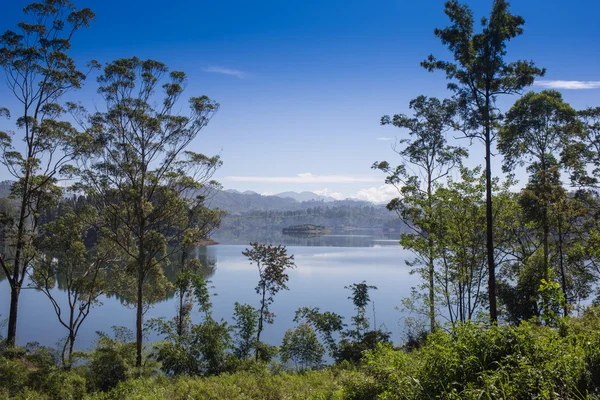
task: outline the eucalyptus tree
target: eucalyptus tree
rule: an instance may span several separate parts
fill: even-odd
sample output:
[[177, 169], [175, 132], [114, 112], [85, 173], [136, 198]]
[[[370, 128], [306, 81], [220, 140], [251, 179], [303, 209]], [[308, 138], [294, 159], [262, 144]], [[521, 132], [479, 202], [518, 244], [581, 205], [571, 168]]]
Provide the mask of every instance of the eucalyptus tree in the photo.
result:
[[[80, 209], [71, 211], [55, 221], [45, 224], [42, 228], [43, 241], [40, 245], [41, 253], [33, 260], [31, 270], [31, 286], [40, 291], [49, 299], [60, 324], [66, 329], [68, 333], [61, 352], [61, 360], [64, 367], [70, 368], [76, 339], [81, 327], [89, 315], [93, 307], [101, 304], [100, 297], [111, 292], [109, 267], [117, 263], [115, 245], [101, 237], [97, 238], [93, 248], [88, 249], [85, 244], [88, 232], [98, 229], [98, 213], [93, 207], [87, 206]], [[53, 290], [57, 285], [61, 292]]]
[[494, 323], [497, 319], [492, 196], [492, 174], [491, 167], [492, 147], [497, 135], [497, 129], [501, 116], [496, 100], [500, 95], [520, 93], [524, 88], [532, 84], [536, 76], [543, 76], [546, 70], [538, 68], [532, 61], [521, 61], [509, 62], [505, 61], [508, 42], [523, 33], [524, 18], [510, 13], [508, 1], [502, 0], [494, 0], [490, 17], [481, 19], [482, 29], [480, 33], [474, 33], [474, 18], [471, 9], [455, 0], [450, 0], [445, 3], [445, 12], [452, 24], [444, 29], [435, 28], [434, 33], [453, 55], [454, 61], [442, 61], [431, 55], [420, 64], [429, 71], [442, 70], [450, 81], [446, 87], [455, 93], [461, 119], [455, 125], [456, 129], [462, 131], [467, 138], [480, 140], [485, 148], [486, 198], [486, 230], [490, 319]]
[[550, 257], [550, 208], [564, 193], [560, 180], [560, 166], [557, 159], [568, 141], [577, 135], [579, 128], [576, 111], [568, 104], [564, 102], [559, 92], [546, 90], [538, 93], [530, 92], [518, 100], [506, 114], [504, 123], [499, 132], [498, 149], [504, 157], [504, 172], [512, 172], [515, 166], [529, 164], [528, 170], [533, 174], [524, 193], [524, 199], [530, 205], [529, 209], [541, 226], [544, 257], [542, 276], [549, 281]]
[[255, 290], [260, 297], [260, 304], [258, 318], [258, 326], [256, 336], [256, 359], [259, 360], [260, 356], [260, 336], [264, 328], [265, 323], [272, 324], [274, 321], [275, 314], [270, 311], [269, 307], [274, 301], [274, 296], [281, 290], [288, 290], [287, 283], [289, 279], [288, 270], [295, 268], [294, 255], [288, 255], [286, 247], [279, 245], [278, 246], [261, 244], [254, 242], [250, 244], [251, 248], [246, 249], [241, 253], [248, 258], [251, 264], [256, 264], [259, 274], [259, 280]]
[[448, 145], [446, 135], [451, 126], [456, 106], [452, 101], [420, 96], [411, 101], [408, 107], [415, 112], [413, 116], [398, 114], [392, 117], [384, 116], [381, 121], [382, 125], [390, 124], [408, 131], [408, 138], [399, 139], [392, 149], [401, 157], [401, 163], [394, 168], [386, 161], [374, 163], [373, 168], [379, 169], [388, 174], [385, 182], [396, 187], [400, 196], [388, 202], [387, 208], [396, 212], [402, 221], [410, 228], [410, 232], [401, 234], [400, 244], [415, 253], [416, 259], [406, 262], [410, 266], [423, 266], [417, 269], [426, 283], [428, 294], [424, 302], [427, 306], [431, 332], [435, 330], [436, 324], [435, 291], [434, 285], [435, 264], [439, 256], [436, 252], [436, 219], [433, 214], [435, 189], [467, 153], [465, 149]]
[[[58, 103], [65, 93], [80, 88], [86, 77], [85, 73], [80, 71], [68, 53], [73, 36], [80, 29], [88, 26], [95, 16], [89, 8], [77, 10], [71, 1], [65, 0], [47, 0], [30, 4], [23, 9], [28, 21], [19, 22], [17, 31], [7, 31], [0, 36], [0, 66], [4, 70], [7, 85], [16, 102], [15, 113], [16, 131], [24, 143], [14, 147], [10, 133], [0, 131], [0, 160], [17, 183], [13, 185], [11, 196], [16, 202], [16, 216], [12, 221], [3, 221], [9, 224], [8, 245], [5, 252], [0, 255], [0, 264], [7, 277], [11, 290], [7, 340], [10, 346], [15, 344], [16, 336], [19, 297], [29, 267], [37, 252], [35, 241], [39, 225], [38, 216], [40, 211], [60, 195], [56, 185], [61, 171], [74, 157], [72, 142], [80, 140], [80, 134], [67, 122], [59, 121], [65, 111]], [[0, 116], [11, 116], [9, 109], [0, 107]], [[96, 66], [93, 61], [89, 67]]]
[[183, 72], [169, 71], [165, 64], [152, 60], [134, 58], [116, 60], [106, 65], [98, 79], [99, 91], [106, 103], [106, 109], [89, 116], [80, 105], [70, 104], [71, 111], [93, 139], [85, 146], [86, 156], [81, 158], [78, 173], [80, 181], [79, 188], [87, 194], [90, 201], [100, 209], [104, 224], [103, 235], [116, 244], [126, 262], [120, 288], [132, 298], [136, 311], [136, 363], [138, 367], [142, 365], [143, 331], [143, 317], [150, 304], [164, 297], [167, 284], [163, 269], [173, 255], [178, 253], [182, 247], [201, 239], [204, 232], [202, 228], [188, 222], [197, 192], [215, 184], [211, 179], [214, 171], [222, 164], [218, 156], [210, 157], [186, 150], [220, 106], [205, 96], [191, 97], [188, 102], [189, 109], [185, 115], [179, 114], [178, 102], [184, 90], [186, 76]]

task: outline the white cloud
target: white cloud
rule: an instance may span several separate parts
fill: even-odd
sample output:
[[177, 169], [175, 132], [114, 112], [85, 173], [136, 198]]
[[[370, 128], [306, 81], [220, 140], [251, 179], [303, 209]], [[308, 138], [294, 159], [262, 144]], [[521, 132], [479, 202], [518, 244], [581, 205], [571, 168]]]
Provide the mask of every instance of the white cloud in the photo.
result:
[[398, 192], [394, 186], [388, 185], [382, 185], [384, 186], [374, 187], [359, 190], [354, 197], [358, 199], [375, 203], [385, 203], [389, 201], [394, 198], [398, 197]]
[[341, 193], [337, 192], [330, 192], [326, 187], [325, 189], [314, 191], [314, 193], [318, 195], [331, 197], [337, 200], [342, 200], [345, 198]]
[[370, 182], [375, 182], [380, 181], [380, 178], [372, 178], [355, 176], [335, 175], [315, 175], [311, 173], [302, 173], [295, 176], [228, 176], [224, 177], [224, 181], [235, 182], [273, 183], [347, 183]]
[[379, 137], [375, 139], [378, 141], [389, 141], [394, 140], [394, 138], [386, 137]]
[[600, 81], [577, 81], [555, 80], [535, 80], [534, 85], [546, 88], [559, 89], [573, 89], [577, 90], [586, 89], [600, 89]]
[[227, 75], [234, 76], [240, 79], [244, 79], [248, 77], [249, 75], [245, 72], [239, 70], [227, 68], [225, 68], [217, 66], [212, 66], [202, 69], [206, 72], [222, 74]]

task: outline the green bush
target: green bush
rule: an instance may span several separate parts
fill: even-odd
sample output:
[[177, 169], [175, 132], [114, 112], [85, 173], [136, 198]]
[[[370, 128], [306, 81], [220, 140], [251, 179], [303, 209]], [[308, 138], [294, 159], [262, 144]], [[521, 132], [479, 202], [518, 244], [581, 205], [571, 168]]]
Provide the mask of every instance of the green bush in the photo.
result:
[[587, 329], [567, 321], [569, 334], [564, 335], [565, 328], [557, 329], [526, 323], [516, 326], [486, 326], [474, 324], [466, 324], [449, 333], [439, 331], [429, 336], [426, 345], [419, 349], [407, 353], [394, 350], [388, 346], [380, 346], [364, 358], [360, 369], [366, 376], [355, 376], [344, 384], [348, 398], [417, 399], [425, 398], [462, 399], [588, 399], [600, 392], [600, 331]]
[[86, 379], [82, 376], [74, 372], [55, 369], [48, 371], [40, 371], [40, 373], [31, 373], [32, 381], [30, 387], [45, 395], [48, 400], [79, 400], [84, 398], [87, 394], [86, 385]]
[[343, 394], [340, 385], [332, 373], [327, 371], [310, 371], [303, 374], [289, 373], [277, 375], [266, 373], [258, 373], [242, 372], [205, 378], [193, 377], [136, 379], [120, 383], [117, 387], [107, 393], [97, 394], [91, 398], [97, 400], [138, 399], [163, 399], [167, 398], [171, 400], [188, 399], [217, 400], [225, 399], [232, 400], [262, 399], [267, 400], [300, 399], [328, 400], [343, 399]]
[[24, 389], [28, 380], [28, 376], [29, 372], [27, 367], [20, 361], [0, 356], [0, 388], [8, 395], [14, 396], [23, 389]]
[[12, 358], [0, 356], [0, 399], [88, 399], [105, 400], [128, 399], [195, 399], [268, 400], [301, 399], [330, 400], [339, 399], [372, 400], [461, 399], [474, 400], [489, 399], [600, 399], [600, 309], [590, 309], [580, 318], [556, 320], [558, 328], [523, 322], [520, 326], [494, 326], [472, 323], [461, 325], [451, 332], [440, 331], [429, 335], [421, 347], [409, 351], [396, 349], [389, 343], [368, 342], [371, 351], [360, 349], [361, 359], [358, 364], [347, 360], [323, 369], [294, 373], [253, 360], [241, 361], [233, 357], [237, 361], [228, 366], [228, 371], [236, 371], [212, 376], [169, 377], [164, 375], [155, 376], [155, 365], [140, 371], [134, 368], [135, 350], [129, 342], [102, 337], [98, 348], [88, 355], [88, 362], [67, 372], [53, 365], [42, 349], [15, 348], [8, 351]]

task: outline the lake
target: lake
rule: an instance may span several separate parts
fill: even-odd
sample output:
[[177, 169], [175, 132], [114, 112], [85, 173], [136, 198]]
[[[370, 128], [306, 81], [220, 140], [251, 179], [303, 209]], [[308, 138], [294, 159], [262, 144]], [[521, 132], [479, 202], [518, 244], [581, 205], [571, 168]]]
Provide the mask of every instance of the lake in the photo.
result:
[[[366, 280], [369, 285], [376, 285], [378, 289], [370, 294], [375, 306], [375, 319], [378, 326], [383, 326], [390, 332], [395, 343], [402, 343], [403, 329], [399, 324], [401, 313], [395, 309], [403, 298], [409, 295], [411, 287], [418, 283], [418, 277], [409, 274], [410, 269], [404, 262], [411, 254], [399, 246], [397, 237], [371, 233], [359, 234], [343, 234], [304, 238], [279, 236], [268, 242], [287, 245], [289, 254], [294, 254], [297, 268], [289, 272], [289, 291], [282, 291], [276, 295], [272, 310], [276, 315], [274, 324], [266, 326], [262, 336], [266, 342], [275, 345], [280, 344], [285, 331], [295, 325], [293, 321], [294, 313], [300, 306], [318, 307], [323, 311], [335, 312], [344, 316], [347, 324], [354, 312], [352, 302], [348, 298], [351, 292], [343, 287]], [[258, 273], [255, 265], [251, 265], [241, 253], [254, 238], [246, 239], [221, 237], [217, 234], [216, 238], [221, 244], [197, 249], [197, 255], [210, 271], [210, 279], [217, 295], [213, 299], [213, 317], [231, 321], [235, 302], [248, 303], [258, 307], [259, 298], [254, 289], [258, 280]], [[36, 341], [43, 345], [55, 347], [67, 332], [58, 322], [50, 302], [41, 292], [29, 289], [21, 293], [17, 336], [19, 344]], [[117, 298], [102, 298], [103, 305], [94, 308], [80, 330], [76, 348], [83, 350], [89, 349], [95, 341], [96, 331], [111, 332], [111, 326], [123, 326], [133, 329], [135, 325], [135, 310], [126, 308]], [[147, 312], [145, 319], [162, 316], [169, 318], [174, 316], [176, 308], [175, 300], [171, 298], [157, 304]], [[0, 319], [7, 318], [10, 298], [8, 282], [4, 281], [0, 283]], [[373, 310], [370, 306], [367, 316], [373, 321]], [[192, 317], [198, 322], [198, 312]], [[148, 340], [157, 340], [153, 335]]]

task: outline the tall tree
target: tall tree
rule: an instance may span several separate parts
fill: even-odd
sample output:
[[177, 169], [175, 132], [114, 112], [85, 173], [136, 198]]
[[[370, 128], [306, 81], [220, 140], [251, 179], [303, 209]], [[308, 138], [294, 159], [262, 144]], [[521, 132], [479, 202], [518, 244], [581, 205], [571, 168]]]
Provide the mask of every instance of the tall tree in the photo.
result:
[[260, 340], [260, 336], [264, 327], [264, 323], [272, 324], [275, 316], [269, 309], [274, 300], [274, 296], [281, 290], [288, 290], [287, 283], [289, 276], [286, 271], [295, 267], [293, 254], [288, 256], [286, 246], [277, 245], [279, 246], [259, 244], [255, 242], [250, 244], [251, 248], [246, 249], [241, 253], [248, 258], [250, 262], [256, 264], [259, 272], [259, 281], [255, 289], [260, 298], [260, 302], [256, 340], [256, 360], [260, 358], [259, 350]]
[[[15, 219], [9, 221], [8, 247], [0, 257], [0, 264], [9, 282], [11, 293], [7, 340], [10, 345], [14, 345], [16, 339], [19, 296], [29, 267], [37, 252], [35, 241], [39, 224], [38, 214], [59, 193], [55, 186], [61, 171], [72, 160], [74, 153], [71, 144], [79, 139], [79, 134], [69, 123], [59, 121], [65, 110], [57, 103], [65, 93], [80, 87], [86, 75], [77, 68], [74, 61], [68, 54], [74, 34], [82, 27], [87, 27], [95, 15], [89, 8], [78, 10], [69, 0], [47, 0], [27, 5], [23, 11], [29, 18], [27, 22], [19, 22], [17, 31], [6, 31], [0, 38], [0, 65], [4, 70], [8, 87], [21, 108], [17, 113], [16, 124], [17, 131], [22, 134], [23, 144], [15, 148], [8, 133], [0, 131], [0, 160], [16, 181], [10, 195], [18, 202]], [[0, 116], [11, 116], [8, 109], [0, 108]]]
[[485, 148], [486, 200], [486, 230], [490, 319], [494, 323], [497, 319], [495, 265], [494, 254], [491, 158], [492, 154], [492, 146], [496, 138], [497, 126], [501, 116], [496, 101], [499, 95], [520, 93], [523, 88], [532, 84], [536, 76], [543, 76], [546, 70], [538, 68], [532, 61], [519, 61], [507, 63], [505, 59], [507, 42], [523, 33], [524, 18], [510, 13], [508, 1], [502, 0], [494, 0], [491, 13], [489, 18], [482, 18], [482, 31], [474, 34], [474, 20], [472, 12], [468, 6], [461, 4], [456, 0], [450, 0], [445, 3], [445, 12], [452, 24], [444, 29], [435, 29], [434, 33], [451, 52], [455, 62], [440, 61], [432, 55], [420, 64], [429, 71], [442, 70], [450, 81], [447, 88], [454, 92], [458, 103], [461, 120], [455, 127], [463, 132], [467, 138], [481, 140]]
[[548, 282], [550, 265], [550, 208], [563, 194], [564, 190], [560, 182], [559, 166], [557, 158], [568, 141], [577, 134], [579, 126], [576, 116], [576, 111], [568, 104], [563, 101], [562, 96], [559, 92], [546, 90], [539, 93], [529, 92], [519, 99], [506, 114], [503, 127], [499, 131], [498, 149], [504, 157], [503, 170], [510, 173], [516, 165], [524, 165], [528, 161], [533, 175], [524, 193], [525, 197], [533, 207], [528, 208], [535, 213], [541, 227], [544, 258], [542, 275]]
[[[80, 159], [79, 174], [82, 190], [86, 192], [91, 202], [99, 207], [105, 223], [104, 235], [118, 246], [126, 260], [125, 271], [130, 280], [125, 282], [126, 288], [131, 290], [136, 310], [136, 363], [138, 367], [142, 365], [143, 331], [143, 316], [148, 307], [163, 295], [166, 282], [163, 269], [172, 255], [178, 253], [182, 246], [202, 238], [203, 230], [187, 221], [190, 216], [189, 210], [198, 191], [213, 184], [211, 176], [221, 163], [218, 157], [211, 157], [185, 150], [208, 123], [219, 106], [205, 96], [189, 98], [189, 115], [179, 115], [174, 107], [183, 93], [186, 77], [183, 72], [169, 72], [165, 64], [152, 60], [143, 61], [135, 58], [120, 59], [106, 65], [98, 81], [100, 85], [99, 91], [106, 103], [106, 110], [87, 117], [81, 106], [71, 105], [73, 114], [94, 139], [86, 147], [87, 155]], [[154, 93], [162, 87], [162, 96]]]
[[393, 169], [387, 161], [377, 162], [372, 166], [387, 173], [386, 183], [393, 185], [398, 189], [400, 196], [388, 202], [387, 208], [396, 212], [411, 231], [402, 234], [400, 243], [415, 254], [416, 259], [407, 263], [411, 266], [422, 266], [418, 270], [427, 284], [428, 297], [425, 302], [429, 309], [428, 314], [432, 333], [436, 328], [435, 285], [434, 279], [436, 258], [439, 259], [436, 249], [435, 227], [436, 219], [433, 214], [434, 192], [440, 182], [467, 153], [463, 148], [447, 145], [446, 134], [451, 127], [454, 110], [454, 102], [421, 96], [411, 101], [409, 106], [414, 112], [413, 117], [402, 114], [382, 117], [382, 125], [390, 124], [408, 131], [409, 138], [400, 139], [392, 148], [401, 157], [402, 163]]

